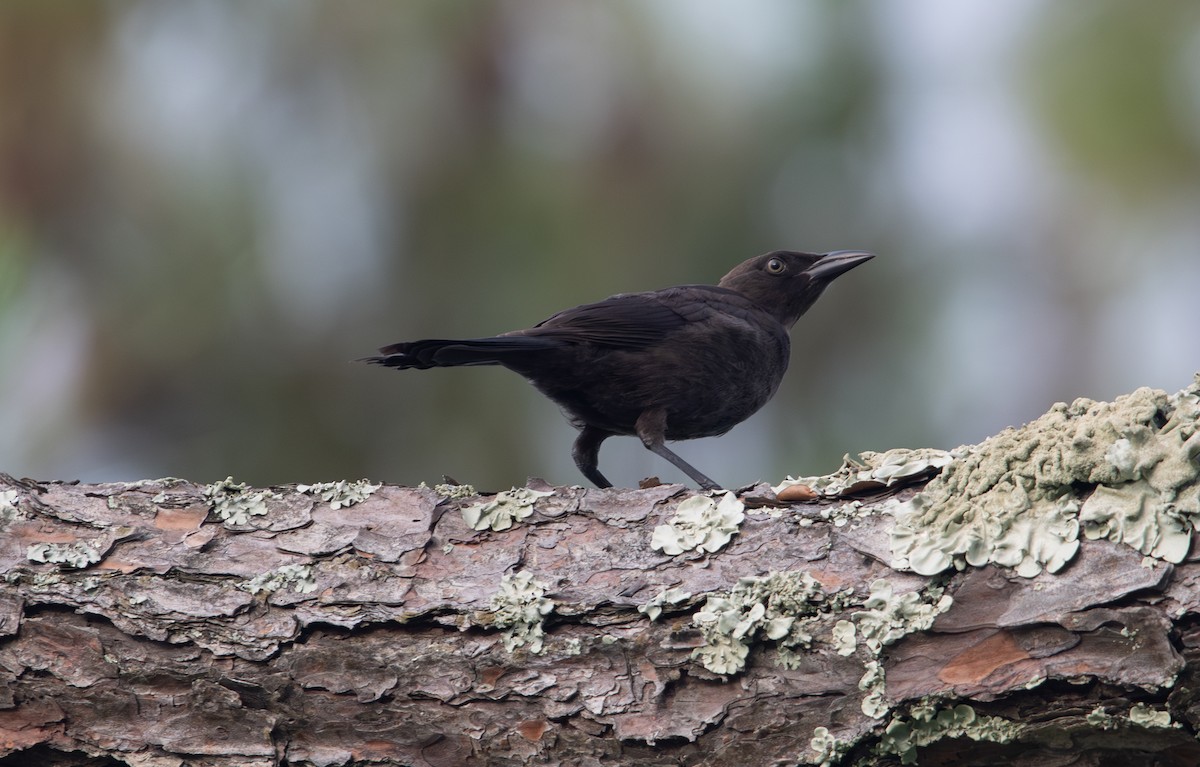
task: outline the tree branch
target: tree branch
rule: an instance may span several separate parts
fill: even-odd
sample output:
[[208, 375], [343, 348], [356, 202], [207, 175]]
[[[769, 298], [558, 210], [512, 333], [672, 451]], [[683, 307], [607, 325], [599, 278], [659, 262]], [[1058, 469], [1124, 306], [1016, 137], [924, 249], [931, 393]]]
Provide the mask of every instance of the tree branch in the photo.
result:
[[[465, 488], [409, 488], [348, 483], [263, 489], [172, 480], [92, 485], [0, 479], [0, 764], [195, 765], [846, 764], [921, 760], [920, 764], [1098, 764], [1110, 759], [1186, 765], [1200, 761], [1196, 660], [1200, 567], [1187, 547], [1200, 514], [1196, 384], [1174, 396], [1142, 389], [1114, 403], [1077, 403], [939, 462], [930, 450], [869, 454], [834, 475], [712, 498], [675, 486], [603, 491], [544, 486], [484, 498]], [[1140, 498], [1141, 528], [1115, 498]]]

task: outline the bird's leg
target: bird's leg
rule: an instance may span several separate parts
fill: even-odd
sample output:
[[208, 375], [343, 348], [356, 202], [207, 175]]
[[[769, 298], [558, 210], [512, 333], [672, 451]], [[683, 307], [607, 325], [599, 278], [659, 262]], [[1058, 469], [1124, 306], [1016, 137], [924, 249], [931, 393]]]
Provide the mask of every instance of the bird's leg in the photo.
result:
[[646, 448], [667, 460], [686, 474], [705, 490], [716, 490], [721, 489], [717, 483], [689, 464], [665, 445], [666, 413], [663, 409], [644, 410], [635, 423], [636, 432]]
[[601, 444], [611, 433], [595, 427], [588, 425], [582, 428], [573, 446], [572, 456], [576, 465], [585, 477], [599, 488], [612, 488], [611, 484], [598, 469], [598, 452]]

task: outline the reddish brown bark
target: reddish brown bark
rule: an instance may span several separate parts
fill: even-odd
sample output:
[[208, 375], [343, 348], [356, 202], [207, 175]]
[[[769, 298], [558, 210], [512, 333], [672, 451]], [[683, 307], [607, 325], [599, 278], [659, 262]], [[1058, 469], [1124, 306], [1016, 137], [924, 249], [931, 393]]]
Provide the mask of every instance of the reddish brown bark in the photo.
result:
[[[838, 655], [828, 629], [859, 609], [874, 580], [887, 578], [896, 594], [924, 588], [933, 580], [890, 568], [886, 514], [838, 526], [821, 519], [815, 503], [774, 511], [751, 509], [731, 543], [716, 554], [667, 556], [650, 548], [651, 533], [690, 492], [678, 486], [603, 491], [562, 488], [538, 501], [533, 515], [502, 532], [470, 530], [458, 510], [479, 498], [447, 501], [427, 489], [383, 487], [363, 503], [338, 509], [288, 487], [266, 501], [268, 512], [237, 526], [216, 519], [201, 486], [175, 481], [102, 485], [19, 482], [0, 476], [0, 491], [16, 490], [16, 502], [0, 522], [0, 764], [256, 765], [801, 764], [820, 760], [810, 742], [817, 727], [827, 727], [848, 748], [830, 763], [890, 763], [899, 757], [872, 754], [890, 721], [907, 718], [926, 696], [1026, 725], [1008, 744], [946, 737], [920, 749], [921, 764], [1194, 764], [1199, 762], [1196, 657], [1200, 570], [1195, 561], [1150, 567], [1128, 546], [1085, 540], [1080, 554], [1063, 572], [1026, 579], [993, 565], [940, 578], [955, 601], [930, 630], [910, 634], [881, 649], [887, 712], [881, 719], [864, 714], [860, 681], [873, 656], [860, 645], [852, 655]], [[691, 619], [708, 594], [727, 592], [741, 577], [802, 569], [830, 592], [852, 588], [856, 598], [819, 619], [813, 645], [785, 669], [775, 642], [757, 638], [743, 672], [724, 678], [705, 669], [691, 654], [704, 641]], [[542, 653], [504, 649], [491, 601], [503, 575], [532, 571], [552, 600]], [[96, 559], [81, 566], [31, 560], [30, 547], [46, 543], [84, 546]], [[653, 622], [636, 609], [670, 586], [694, 594]], [[252, 594], [251, 582], [288, 564], [311, 567], [311, 583], [291, 579]], [[1134, 703], [1171, 712], [1172, 726], [1139, 726], [1127, 718]]]

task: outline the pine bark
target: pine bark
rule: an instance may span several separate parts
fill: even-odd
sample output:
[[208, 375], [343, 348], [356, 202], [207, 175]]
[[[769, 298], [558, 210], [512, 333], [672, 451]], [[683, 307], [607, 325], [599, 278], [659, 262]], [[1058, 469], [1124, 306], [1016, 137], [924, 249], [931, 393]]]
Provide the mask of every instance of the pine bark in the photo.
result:
[[[468, 528], [461, 511], [481, 498], [444, 499], [431, 489], [384, 486], [359, 504], [341, 508], [286, 486], [263, 498], [266, 511], [235, 523], [218, 519], [203, 486], [177, 480], [95, 485], [19, 480], [0, 475], [0, 491], [11, 499], [0, 523], [0, 765], [134, 765], [138, 767], [310, 765], [754, 765], [900, 763], [901, 755], [881, 748], [888, 726], [968, 703], [977, 718], [997, 717], [1022, 726], [1007, 743], [947, 735], [917, 749], [920, 765], [1200, 764], [1197, 658], [1200, 567], [1195, 560], [1150, 566], [1132, 547], [1088, 540], [1065, 570], [1028, 579], [992, 565], [929, 578], [891, 568], [887, 513], [839, 518], [840, 500], [751, 509], [728, 545], [714, 553], [665, 554], [651, 547], [651, 534], [692, 491], [675, 484], [636, 491], [544, 487], [531, 515], [500, 531]], [[707, 670], [693, 652], [706, 642], [693, 617], [711, 594], [726, 594], [741, 578], [807, 571], [829, 593], [852, 590], [860, 598], [819, 617], [811, 646], [790, 656], [761, 634], [753, 643], [743, 671], [723, 675]], [[828, 631], [837, 620], [851, 620], [878, 578], [898, 594], [940, 587], [954, 600], [929, 629], [907, 633], [878, 651], [839, 652]], [[505, 574], [528, 572], [546, 587], [543, 643], [508, 646], [493, 601]], [[882, 664], [885, 715], [864, 712], [863, 675], [872, 659]], [[671, 587], [691, 595], [652, 620], [637, 608]], [[1170, 712], [1170, 724], [1138, 722], [1128, 716], [1132, 710]], [[843, 746], [822, 754], [812, 741], [822, 726]], [[861, 513], [892, 499], [866, 500]]]

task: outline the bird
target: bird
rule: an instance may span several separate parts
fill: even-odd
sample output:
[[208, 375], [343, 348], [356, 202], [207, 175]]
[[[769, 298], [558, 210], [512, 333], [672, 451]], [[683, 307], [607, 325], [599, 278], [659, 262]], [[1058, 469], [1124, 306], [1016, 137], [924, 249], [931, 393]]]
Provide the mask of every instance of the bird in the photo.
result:
[[578, 433], [571, 452], [579, 472], [600, 489], [613, 486], [599, 469], [599, 448], [607, 438], [620, 435], [638, 437], [647, 449], [670, 462], [708, 492], [722, 487], [667, 447], [666, 442], [722, 435], [760, 409], [777, 391], [788, 365], [790, 353], [789, 331], [835, 278], [875, 257], [865, 251], [841, 250], [822, 254], [777, 250], [743, 261], [714, 285], [685, 285], [644, 292], [625, 293], [559, 312], [533, 326], [490, 337], [457, 340], [430, 339], [393, 343], [358, 361], [396, 369], [499, 365], [518, 373], [558, 405]]

